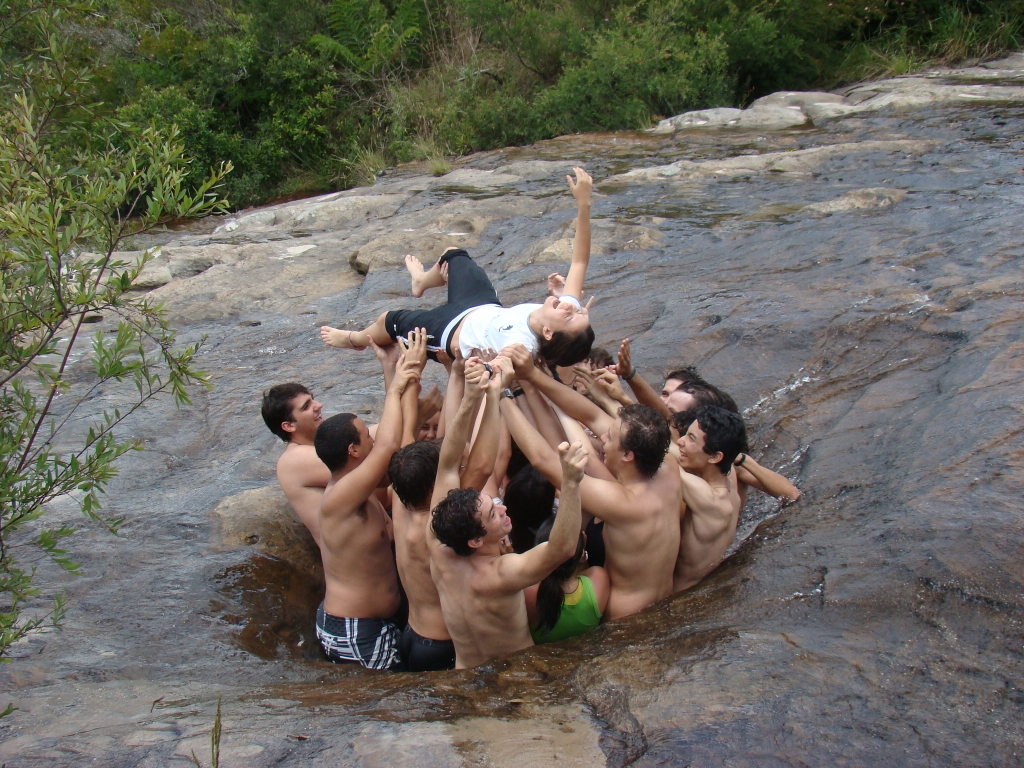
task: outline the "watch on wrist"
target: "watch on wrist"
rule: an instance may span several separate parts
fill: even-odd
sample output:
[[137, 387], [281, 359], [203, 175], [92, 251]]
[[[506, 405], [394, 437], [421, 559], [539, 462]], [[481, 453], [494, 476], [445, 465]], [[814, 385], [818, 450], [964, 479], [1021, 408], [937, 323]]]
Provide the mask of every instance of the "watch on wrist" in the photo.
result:
[[511, 388], [506, 387], [501, 391], [499, 399], [506, 399], [504, 398], [514, 399], [515, 396]]

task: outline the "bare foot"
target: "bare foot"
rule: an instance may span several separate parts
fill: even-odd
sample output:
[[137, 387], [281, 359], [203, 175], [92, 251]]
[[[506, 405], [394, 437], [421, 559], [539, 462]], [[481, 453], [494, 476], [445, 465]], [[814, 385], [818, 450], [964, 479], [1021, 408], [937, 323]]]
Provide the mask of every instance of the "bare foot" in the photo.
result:
[[405, 264], [411, 276], [411, 292], [414, 297], [422, 297], [427, 287], [425, 283], [425, 271], [420, 260], [413, 255], [409, 254], [405, 256]]
[[340, 349], [349, 349], [360, 350], [365, 349], [365, 346], [357, 346], [352, 343], [351, 339], [352, 331], [338, 329], [327, 326], [322, 326], [320, 330], [321, 337], [325, 344]]

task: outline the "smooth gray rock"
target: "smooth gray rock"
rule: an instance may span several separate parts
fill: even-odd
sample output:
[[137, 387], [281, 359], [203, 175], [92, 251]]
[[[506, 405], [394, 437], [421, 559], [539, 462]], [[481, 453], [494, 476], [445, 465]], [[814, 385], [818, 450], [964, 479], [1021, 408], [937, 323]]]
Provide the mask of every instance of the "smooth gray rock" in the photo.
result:
[[805, 110], [808, 105], [815, 104], [841, 103], [845, 101], [844, 97], [838, 94], [827, 92], [808, 92], [780, 91], [760, 98], [751, 103], [750, 108], [769, 107], [788, 107], [795, 106]]
[[848, 192], [833, 200], [809, 205], [802, 208], [803, 212], [826, 214], [858, 210], [887, 208], [905, 199], [907, 194], [905, 190], [888, 188], [867, 188]]

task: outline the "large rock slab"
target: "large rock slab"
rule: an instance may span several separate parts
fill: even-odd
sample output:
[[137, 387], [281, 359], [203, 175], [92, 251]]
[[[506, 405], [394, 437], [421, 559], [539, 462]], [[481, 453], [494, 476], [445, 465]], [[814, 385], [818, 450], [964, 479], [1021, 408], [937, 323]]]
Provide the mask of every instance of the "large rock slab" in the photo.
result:
[[740, 130], [757, 130], [762, 131], [783, 130], [803, 126], [809, 122], [807, 115], [802, 112], [798, 106], [770, 105], [753, 106], [749, 109], [719, 108], [690, 112], [660, 121], [651, 131], [657, 135], [669, 135], [681, 130], [730, 128]]
[[868, 152], [887, 152], [920, 153], [934, 146], [934, 142], [922, 140], [879, 140], [847, 143], [783, 152], [773, 152], [754, 155], [745, 155], [713, 160], [697, 161], [681, 160], [671, 164], [638, 169], [614, 176], [606, 180], [609, 184], [617, 182], [647, 182], [667, 180], [691, 180], [714, 176], [738, 176], [769, 172], [800, 174], [810, 172], [824, 161], [837, 156]]

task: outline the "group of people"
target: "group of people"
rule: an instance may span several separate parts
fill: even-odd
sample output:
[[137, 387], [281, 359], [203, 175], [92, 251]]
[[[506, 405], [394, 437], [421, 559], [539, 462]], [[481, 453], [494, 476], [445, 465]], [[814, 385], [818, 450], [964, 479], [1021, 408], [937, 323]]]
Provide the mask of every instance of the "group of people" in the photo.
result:
[[[749, 487], [792, 500], [800, 495], [791, 482], [750, 458], [744, 424], [734, 400], [689, 368], [670, 372], [659, 396], [632, 365], [628, 338], [615, 356], [597, 347], [582, 289], [590, 256], [591, 177], [579, 167], [567, 180], [579, 207], [572, 259], [567, 275], [550, 275], [545, 302], [503, 307], [488, 277], [465, 250], [450, 248], [427, 271], [416, 257], [406, 256], [414, 296], [447, 285], [448, 302], [431, 310], [390, 310], [361, 332], [322, 327], [321, 336], [332, 347], [360, 350], [370, 347], [382, 363], [386, 392], [380, 423], [370, 426], [350, 412], [323, 419], [321, 404], [299, 383], [276, 385], [263, 395], [262, 415], [270, 430], [288, 443], [276, 466], [283, 493], [322, 551], [326, 595], [316, 615], [316, 634], [329, 660], [372, 668], [418, 671], [473, 667], [539, 643], [561, 640], [640, 611], [675, 592], [691, 588], [720, 563], [734, 536]], [[420, 377], [428, 358], [448, 369], [447, 391], [421, 393]]]

